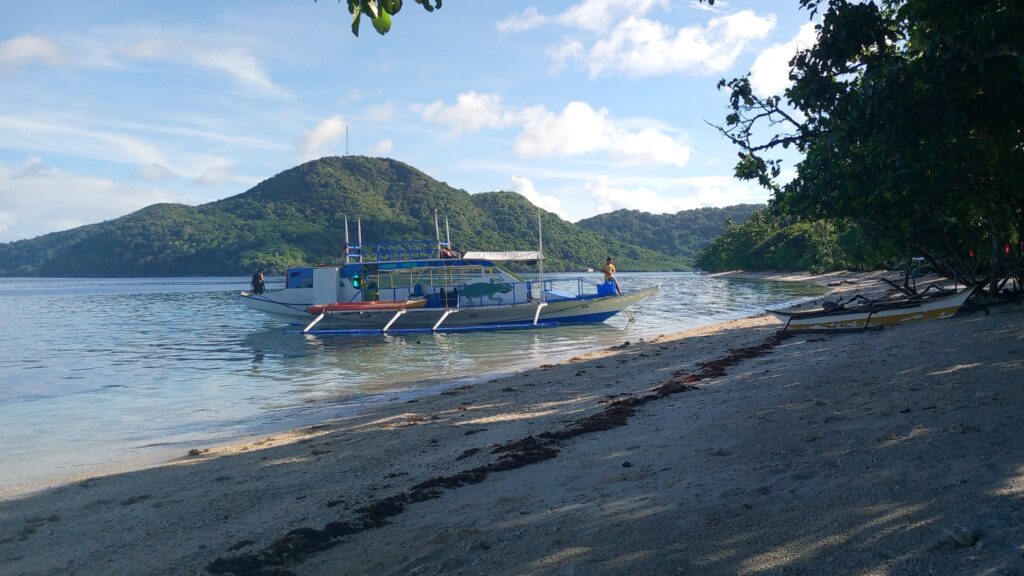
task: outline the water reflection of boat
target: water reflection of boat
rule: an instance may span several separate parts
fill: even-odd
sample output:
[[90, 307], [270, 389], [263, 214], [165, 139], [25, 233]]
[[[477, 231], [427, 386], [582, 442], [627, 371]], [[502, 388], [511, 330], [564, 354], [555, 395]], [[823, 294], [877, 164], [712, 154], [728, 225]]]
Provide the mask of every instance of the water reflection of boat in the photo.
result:
[[[432, 241], [403, 241], [377, 244], [373, 253], [364, 255], [360, 244], [346, 245], [345, 263], [340, 266], [298, 267], [288, 269], [285, 289], [263, 294], [241, 293], [243, 300], [248, 307], [292, 325], [303, 327], [304, 332], [326, 333], [330, 331], [380, 333], [463, 331], [547, 327], [565, 324], [601, 323], [638, 301], [656, 292], [658, 287], [619, 293], [613, 283], [598, 283], [582, 277], [570, 279], [543, 279], [543, 251], [457, 253], [450, 242]], [[505, 262], [537, 263], [542, 269], [539, 280], [525, 280], [503, 266]]]
[[957, 292], [942, 289], [926, 290], [919, 294], [910, 294], [894, 299], [871, 299], [857, 294], [848, 300], [834, 303], [829, 306], [811, 309], [768, 310], [787, 325], [784, 329], [803, 330], [866, 328], [873, 326], [887, 326], [948, 317], [956, 313], [975, 289], [971, 287]]

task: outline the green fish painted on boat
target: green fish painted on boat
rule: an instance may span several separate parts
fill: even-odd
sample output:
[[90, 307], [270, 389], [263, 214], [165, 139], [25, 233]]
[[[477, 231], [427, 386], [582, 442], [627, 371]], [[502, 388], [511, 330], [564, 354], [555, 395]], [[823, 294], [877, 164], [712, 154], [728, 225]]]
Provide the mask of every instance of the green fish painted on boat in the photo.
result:
[[502, 283], [476, 283], [468, 285], [460, 290], [460, 296], [474, 300], [478, 300], [483, 298], [500, 303], [504, 300], [496, 294], [507, 293], [513, 291], [510, 285]]

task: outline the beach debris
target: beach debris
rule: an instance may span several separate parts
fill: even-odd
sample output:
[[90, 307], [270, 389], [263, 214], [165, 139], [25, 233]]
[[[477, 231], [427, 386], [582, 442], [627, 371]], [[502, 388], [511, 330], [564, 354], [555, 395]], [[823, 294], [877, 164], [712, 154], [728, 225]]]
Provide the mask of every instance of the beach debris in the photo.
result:
[[252, 540], [248, 539], [243, 539], [230, 546], [227, 550], [230, 551], [236, 551], [256, 543]]
[[[774, 334], [758, 345], [732, 350], [726, 356], [698, 365], [699, 372], [685, 376], [679, 375], [649, 394], [638, 397], [628, 397], [610, 402], [601, 412], [571, 422], [561, 430], [547, 432], [494, 446], [490, 453], [500, 455], [497, 460], [447, 476], [438, 476], [416, 484], [408, 490], [375, 501], [355, 510], [356, 516], [350, 520], [339, 520], [328, 523], [322, 529], [300, 528], [290, 531], [261, 549], [237, 555], [219, 557], [207, 564], [206, 570], [215, 574], [257, 574], [263, 576], [283, 576], [293, 574], [280, 566], [333, 546], [346, 536], [387, 525], [389, 518], [403, 513], [409, 504], [439, 498], [445, 491], [483, 482], [492, 473], [516, 469], [558, 457], [559, 451], [554, 445], [561, 441], [592, 432], [607, 430], [625, 425], [639, 406], [671, 394], [696, 389], [693, 382], [724, 375], [726, 368], [746, 359], [764, 355], [787, 338], [787, 334]], [[441, 393], [451, 395], [470, 387], [464, 386]], [[619, 349], [631, 345], [627, 340]], [[622, 467], [631, 467], [631, 463], [625, 462]]]
[[946, 530], [946, 537], [954, 546], [961, 547], [973, 547], [978, 541], [980, 534], [978, 530], [966, 527], [958, 523], [953, 525], [952, 528]]
[[124, 506], [129, 506], [137, 503], [151, 498], [150, 494], [141, 494], [143, 495], [131, 496], [121, 501], [120, 504]]
[[622, 343], [623, 344], [618, 345], [614, 345], [609, 348], [611, 350], [619, 350], [624, 349], [630, 346], [631, 342], [627, 340]]
[[624, 468], [628, 468], [632, 467], [632, 463], [628, 461], [624, 461], [621, 466]]
[[193, 448], [188, 451], [187, 456], [192, 457], [198, 457], [204, 454], [209, 452], [208, 448], [201, 449]]

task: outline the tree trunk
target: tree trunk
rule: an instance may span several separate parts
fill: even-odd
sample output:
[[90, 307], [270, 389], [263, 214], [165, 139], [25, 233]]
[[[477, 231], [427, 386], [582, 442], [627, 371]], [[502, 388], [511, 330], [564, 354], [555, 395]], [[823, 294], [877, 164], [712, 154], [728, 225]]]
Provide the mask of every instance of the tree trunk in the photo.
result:
[[989, 291], [992, 296], [996, 296], [999, 290], [998, 283], [1000, 275], [999, 272], [999, 248], [1000, 250], [998, 235], [996, 227], [992, 224], [991, 229], [991, 242], [992, 246], [991, 253], [990, 276], [990, 286]]

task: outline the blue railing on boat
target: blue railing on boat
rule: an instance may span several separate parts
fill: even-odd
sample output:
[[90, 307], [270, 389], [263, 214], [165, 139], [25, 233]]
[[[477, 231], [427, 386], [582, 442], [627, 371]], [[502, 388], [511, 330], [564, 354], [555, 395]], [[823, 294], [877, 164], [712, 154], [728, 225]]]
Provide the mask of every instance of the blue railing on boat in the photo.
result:
[[[447, 296], [447, 307], [454, 308], [521, 304], [540, 301], [541, 282], [536, 281], [525, 282], [460, 284], [449, 288], [444, 293], [426, 294], [428, 298], [428, 307], [445, 307]], [[554, 296], [561, 296], [565, 298], [578, 298], [595, 297], [600, 295], [599, 284], [585, 278], [551, 278], [543, 280], [543, 289], [548, 295], [547, 300]], [[385, 301], [400, 301], [415, 295], [409, 288], [378, 288], [378, 299]], [[467, 292], [477, 292], [467, 297]]]
[[376, 262], [412, 260], [424, 260], [438, 257], [438, 247], [450, 248], [450, 244], [446, 242], [439, 242], [431, 240], [416, 240], [412, 241], [399, 241], [376, 243]]

